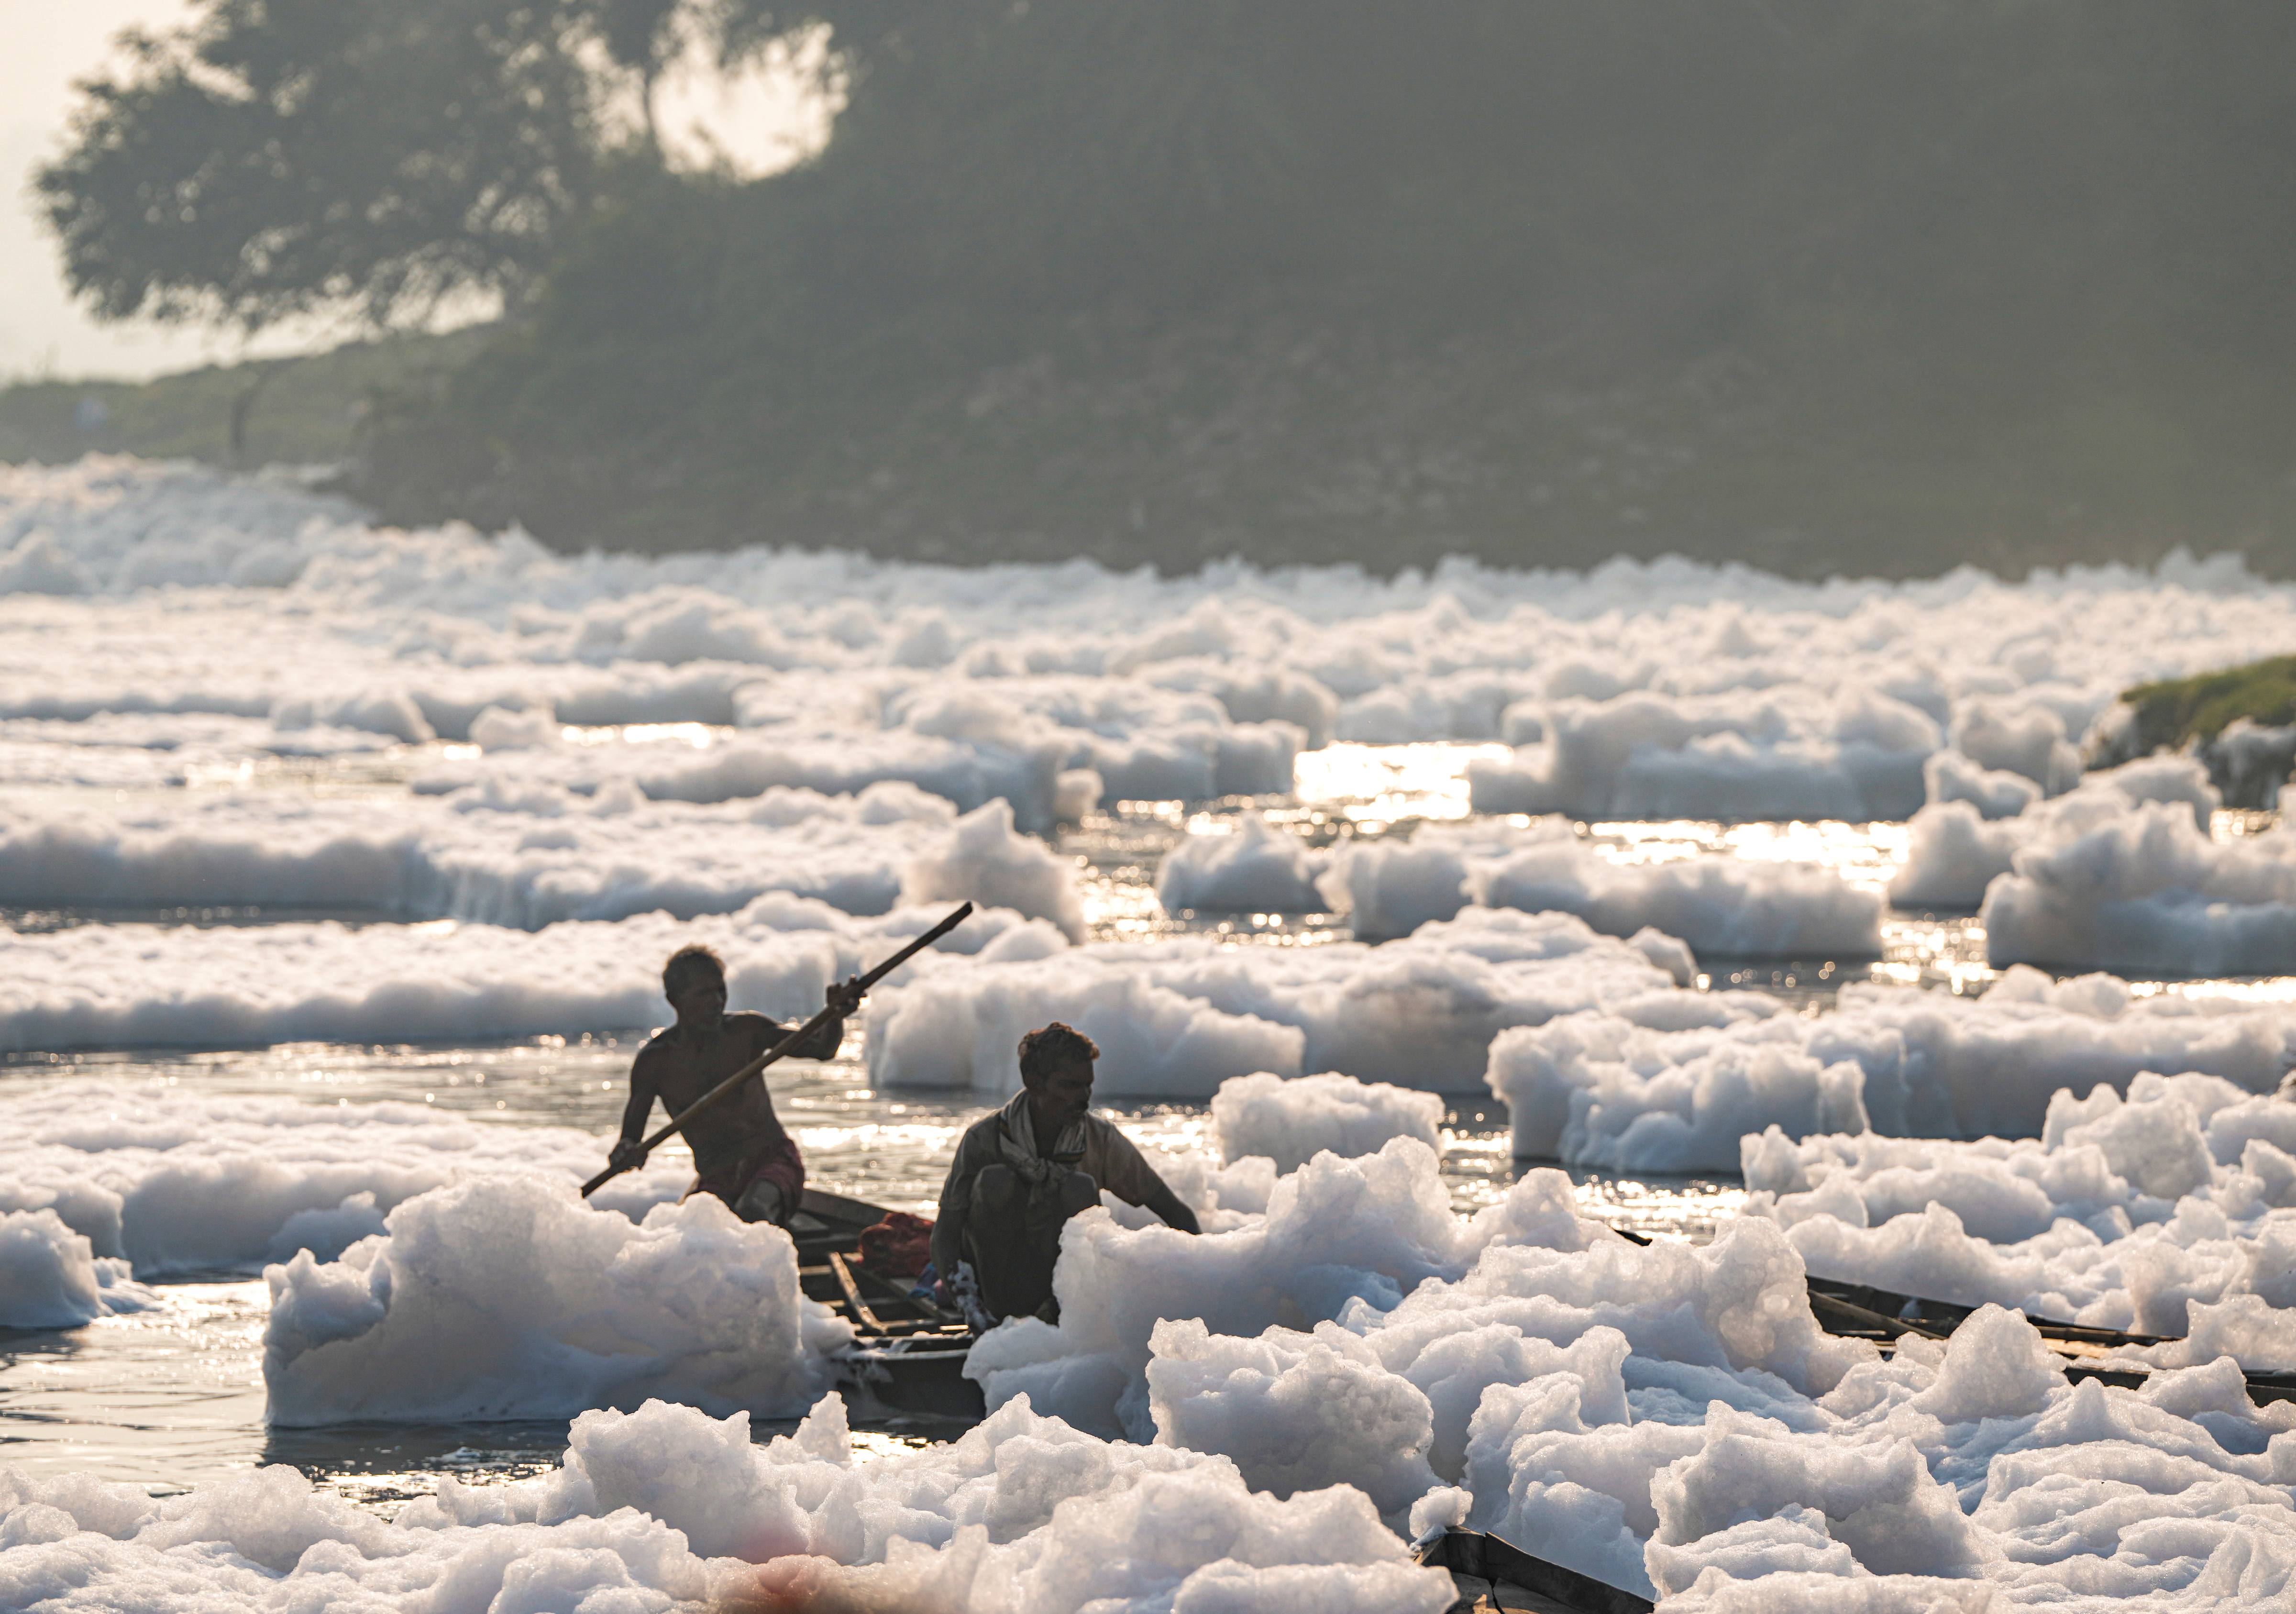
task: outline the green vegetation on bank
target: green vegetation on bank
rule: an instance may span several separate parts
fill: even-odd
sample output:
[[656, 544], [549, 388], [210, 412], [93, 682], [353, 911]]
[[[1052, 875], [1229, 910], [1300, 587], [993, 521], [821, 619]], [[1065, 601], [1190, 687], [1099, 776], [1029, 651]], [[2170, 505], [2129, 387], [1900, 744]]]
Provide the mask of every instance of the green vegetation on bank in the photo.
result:
[[[795, 9], [749, 0], [450, 0], [521, 64], [503, 111], [451, 123], [373, 103], [373, 61], [480, 96], [487, 59], [439, 45], [438, 0], [292, 1], [294, 62], [248, 48], [233, 30], [257, 11], [200, 0], [215, 27], [115, 92], [43, 192], [90, 292], [112, 307], [207, 297], [246, 317], [337, 294], [387, 313], [426, 277], [504, 288], [516, 315], [437, 393], [406, 390], [379, 409], [355, 459], [357, 489], [394, 518], [522, 521], [550, 542], [665, 549], [765, 540], [964, 561], [1093, 554], [1119, 564], [1354, 560], [1383, 570], [1459, 552], [1522, 566], [1675, 552], [1807, 574], [1922, 575], [2241, 547], [2263, 571], [2296, 574], [2296, 303], [2284, 290], [2296, 251], [2295, 9], [2265, 0], [823, 0]], [[732, 60], [827, 29], [844, 107], [818, 159], [762, 182], [667, 172], [647, 140], [617, 144], [582, 61], [640, 74], [690, 25]], [[169, 169], [176, 122], [271, 160]], [[489, 189], [474, 130], [526, 131]], [[297, 197], [340, 183], [357, 203], [300, 229]], [[516, 193], [532, 201], [460, 231], [456, 207]], [[152, 210], [137, 199], [188, 184], [199, 205]], [[405, 178], [437, 172], [476, 188], [436, 195]]]
[[0, 385], [0, 462], [64, 463], [89, 453], [127, 453], [155, 459], [188, 458], [236, 469], [269, 463], [340, 464], [349, 460], [381, 399], [402, 407], [437, 402], [452, 373], [484, 348], [493, 332], [472, 328], [441, 335], [406, 334], [350, 343], [306, 356], [206, 366], [141, 382], [47, 379]]
[[2234, 720], [2244, 717], [2260, 725], [2279, 726], [2296, 723], [2296, 654], [2271, 659], [2221, 671], [2141, 685], [2126, 692], [2122, 698], [2135, 714], [2135, 743], [2128, 754], [2141, 756], [2160, 749], [2180, 750], [2189, 743], [2211, 741]]

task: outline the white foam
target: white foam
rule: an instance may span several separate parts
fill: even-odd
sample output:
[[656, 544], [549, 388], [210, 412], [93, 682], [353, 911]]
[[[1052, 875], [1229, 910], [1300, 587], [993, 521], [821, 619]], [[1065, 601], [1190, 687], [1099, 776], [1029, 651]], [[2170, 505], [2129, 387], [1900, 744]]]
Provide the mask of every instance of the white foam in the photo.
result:
[[1726, 695], [1645, 691], [1595, 700], [1559, 698], [1533, 711], [1511, 708], [1510, 717], [1520, 728], [1535, 724], [1542, 742], [1521, 749], [1513, 764], [1479, 764], [1470, 771], [1473, 806], [1487, 813], [1562, 813], [1583, 821], [1710, 817], [1726, 820], [1898, 819], [1909, 815], [1923, 799], [1923, 762], [1942, 741], [1932, 717], [1885, 694], [1846, 682], [1831, 698], [1807, 685], [1779, 690], [1755, 685]]
[[1567, 819], [1547, 816], [1520, 829], [1498, 822], [1459, 829], [1429, 825], [1409, 840], [1350, 840], [1337, 851], [1319, 884], [1334, 907], [1349, 914], [1357, 935], [1376, 938], [1403, 934], [1431, 919], [1448, 919], [1465, 905], [1574, 914], [1602, 932], [1626, 937], [1648, 928], [1681, 939], [1697, 953], [1744, 956], [1855, 957], [1879, 954], [1883, 903], [1877, 894], [1849, 886], [1833, 872], [1813, 865], [1707, 857], [1632, 864], [1612, 863], [1576, 835]]
[[2017, 772], [1988, 768], [1954, 750], [1934, 752], [1923, 766], [1926, 801], [1932, 805], [1948, 801], [1966, 801], [1975, 807], [1982, 818], [1989, 820], [2017, 816], [2044, 796], [2041, 785]]
[[[0, 932], [0, 1049], [217, 1045], [256, 1046], [291, 1041], [455, 1042], [653, 1027], [668, 1016], [658, 978], [661, 962], [680, 945], [712, 945], [727, 959], [733, 1004], [784, 1019], [815, 1012], [827, 982], [873, 965], [946, 914], [945, 907], [900, 908], [877, 918], [852, 919], [821, 903], [774, 893], [733, 914], [678, 922], [660, 913], [614, 922], [566, 922], [533, 931], [447, 922], [413, 925], [287, 922], [242, 927], [83, 925], [46, 932]], [[989, 948], [993, 957], [1027, 956], [1066, 943], [1048, 923], [988, 908], [937, 946], [937, 951]]]
[[2144, 817], [2142, 803], [2181, 803], [2200, 839], [2205, 841], [2218, 796], [2199, 763], [2189, 758], [2163, 756], [2135, 761], [2089, 775], [2068, 794], [2046, 801], [2035, 795], [2008, 814], [1993, 810], [2009, 805], [2011, 795], [1963, 777], [1964, 789], [1946, 788], [1912, 819], [1907, 861], [1890, 883], [1891, 898], [1902, 906], [1978, 908], [1993, 881], [2010, 873], [2021, 852], [2075, 842], [2102, 827]]
[[2012, 1304], [2040, 1315], [2124, 1330], [2190, 1337], [2144, 1356], [2158, 1365], [2202, 1366], [2225, 1354], [2259, 1372], [2296, 1368], [2284, 1342], [2296, 1318], [2296, 1292], [2285, 1277], [2296, 1227], [2296, 1110], [2213, 1077], [2141, 1075], [2126, 1098], [2103, 1086], [2081, 1099], [2061, 1090], [2039, 1139], [1953, 1143], [1852, 1135], [1791, 1140], [1776, 1130], [1744, 1140], [1743, 1169], [1757, 1214], [1777, 1218], [1816, 1274], [1965, 1304]]
[[272, 1294], [263, 1357], [269, 1421], [291, 1426], [375, 1419], [421, 1421], [546, 1418], [663, 1397], [724, 1413], [742, 1408], [770, 1416], [798, 1415], [828, 1386], [827, 1356], [850, 1343], [851, 1328], [800, 1292], [794, 1244], [771, 1224], [743, 1224], [712, 1194], [652, 1207], [640, 1222], [586, 1203], [565, 1180], [509, 1174], [467, 1180], [406, 1200], [384, 1217], [383, 1228], [323, 1263], [307, 1249], [265, 1271]]
[[341, 1605], [422, 1614], [443, 1608], [606, 1614], [686, 1607], [817, 1606], [1051, 1614], [1148, 1614], [1154, 1610], [1334, 1610], [1339, 1614], [1441, 1614], [1454, 1596], [1449, 1575], [1414, 1566], [1359, 1490], [1344, 1487], [1282, 1499], [1248, 1490], [1231, 1462], [1193, 1453], [1103, 1443], [1016, 1404], [953, 1442], [866, 1457], [853, 1450], [840, 1402], [828, 1397], [794, 1434], [754, 1446], [746, 1413], [721, 1420], [666, 1403], [579, 1417], [559, 1469], [533, 1479], [482, 1487], [447, 1479], [387, 1522], [313, 1486], [283, 1464], [214, 1482], [166, 1501], [77, 1476], [51, 1481], [0, 1468], [0, 1598], [44, 1610], [168, 1609], [226, 1599], [234, 1607]]
[[[51, 1215], [87, 1245], [99, 1282], [111, 1259], [146, 1278], [187, 1270], [256, 1266], [309, 1249], [330, 1260], [353, 1241], [382, 1230], [386, 1215], [413, 1197], [473, 1176], [530, 1173], [575, 1184], [596, 1173], [611, 1140], [574, 1128], [510, 1125], [422, 1104], [332, 1102], [199, 1092], [181, 1086], [62, 1081], [0, 1102], [0, 1132], [10, 1139], [0, 1211], [32, 1213], [35, 1230]], [[593, 1202], [633, 1217], [680, 1194], [691, 1178], [691, 1161], [670, 1151], [602, 1189]]]
[[1728, 1169], [1736, 1160], [1735, 1138], [1776, 1124], [1791, 1135], [1852, 1128], [1902, 1136], [2037, 1135], [2059, 1086], [2125, 1086], [2142, 1070], [2218, 1075], [2251, 1092], [2272, 1091], [2286, 1066], [2284, 1020], [2271, 1006], [2164, 995], [2133, 998], [2124, 982], [2101, 975], [2056, 984], [2037, 971], [2018, 967], [1980, 998], [1859, 983], [1843, 987], [1831, 1015], [1795, 1016], [1762, 995], [1662, 992], [1503, 1034], [1493, 1043], [1486, 1081], [1509, 1104], [1517, 1156], [1597, 1164], [1614, 1169]]
[[1273, 827], [1258, 813], [1241, 815], [1225, 832], [1191, 833], [1161, 857], [1154, 881], [1159, 901], [1167, 911], [1266, 912], [1322, 911], [1325, 905], [1315, 884], [1324, 861], [1290, 832]]
[[[9, 588], [0, 716], [70, 717], [104, 711], [206, 713], [371, 725], [378, 734], [465, 736], [486, 709], [553, 715], [558, 722], [748, 724], [687, 767], [664, 758], [636, 765], [672, 791], [699, 796], [790, 782], [842, 791], [873, 779], [908, 778], [969, 809], [1004, 794], [1028, 828], [1046, 824], [1057, 769], [1099, 770], [1112, 799], [1245, 793], [1286, 787], [1291, 750], [1340, 733], [1376, 740], [1539, 738], [1513, 771], [1513, 810], [1709, 816], [1902, 816], [1923, 800], [1922, 761], [1954, 734], [1972, 758], [2057, 785], [2068, 749], [2131, 683], [2254, 660], [2286, 643], [2296, 612], [2232, 561], [2039, 574], [2013, 587], [1967, 572], [1929, 583], [1798, 585], [1742, 569], [1618, 561], [1583, 574], [1496, 570], [1456, 561], [1382, 579], [1344, 568], [1267, 572], [1233, 562], [1170, 579], [1115, 575], [1090, 563], [955, 569], [756, 547], [708, 555], [553, 554], [523, 536], [374, 528], [345, 504], [185, 467], [98, 460], [0, 473], [0, 578]], [[530, 765], [594, 788], [619, 765], [543, 749], [488, 753], [512, 772]], [[86, 653], [57, 659], [45, 647], [69, 639]]]
[[1320, 1151], [1357, 1156], [1377, 1152], [1391, 1137], [1413, 1136], [1440, 1155], [1444, 1105], [1439, 1096], [1383, 1084], [1365, 1084], [1349, 1077], [1329, 1073], [1289, 1079], [1265, 1071], [1225, 1081], [1210, 1099], [1210, 1120], [1223, 1159], [1232, 1163], [1254, 1155], [1272, 1159], [1280, 1174], [1294, 1170]]
[[130, 1277], [130, 1264], [116, 1258], [95, 1257], [89, 1238], [68, 1225], [51, 1207], [0, 1213], [0, 1327], [25, 1329], [70, 1328], [115, 1313], [139, 1311], [157, 1303], [157, 1298]]
[[1050, 921], [1072, 940], [1082, 940], [1085, 926], [1073, 861], [1058, 856], [1041, 843], [1015, 833], [1012, 807], [1000, 799], [959, 818], [944, 843], [929, 847], [907, 865], [902, 875], [900, 899], [910, 906], [971, 901]]
[[2012, 872], [1989, 884], [1980, 913], [1990, 961], [1997, 965], [2021, 962], [2207, 976], [2283, 972], [2296, 952], [2296, 835], [2281, 827], [2220, 844], [2196, 829], [2181, 804], [2149, 802], [2076, 831], [2070, 826], [2016, 851]]
[[564, 920], [611, 920], [659, 909], [682, 917], [732, 911], [770, 891], [818, 898], [852, 914], [882, 914], [900, 901], [976, 899], [1016, 906], [1080, 930], [1072, 871], [1033, 840], [1014, 834], [1010, 807], [999, 800], [959, 821], [944, 802], [905, 784], [874, 784], [853, 798], [779, 789], [736, 807], [647, 806], [609, 796], [588, 801], [554, 791], [510, 791], [493, 782], [442, 801], [340, 802], [271, 793], [228, 794], [119, 807], [108, 814], [70, 806], [33, 812], [0, 812], [0, 900], [29, 906], [252, 905], [360, 910], [420, 921], [447, 918], [532, 930]]
[[1103, 1048], [1098, 1074], [1103, 1091], [1142, 1096], [1208, 1098], [1229, 1077], [1266, 1070], [1285, 1077], [1326, 1069], [1439, 1091], [1471, 1091], [1483, 1069], [1491, 1037], [1502, 1029], [1626, 998], [1669, 983], [1681, 961], [1659, 941], [1621, 942], [1598, 936], [1570, 916], [1472, 909], [1395, 944], [1242, 949], [1201, 935], [1052, 952], [1024, 949], [1019, 937], [971, 959], [935, 958], [873, 995], [865, 1050], [872, 1078], [886, 1086], [952, 1087], [999, 1097], [1018, 1089], [1017, 1040], [1027, 1030], [1057, 1018], [1080, 1028]]

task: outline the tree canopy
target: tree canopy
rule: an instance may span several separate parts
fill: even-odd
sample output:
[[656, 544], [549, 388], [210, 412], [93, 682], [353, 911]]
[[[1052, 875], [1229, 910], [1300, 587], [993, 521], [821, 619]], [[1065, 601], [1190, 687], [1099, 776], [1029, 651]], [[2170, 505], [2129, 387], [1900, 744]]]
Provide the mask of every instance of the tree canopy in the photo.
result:
[[68, 150], [37, 176], [37, 195], [62, 243], [68, 278], [103, 317], [209, 318], [253, 327], [325, 304], [353, 304], [378, 324], [422, 311], [450, 293], [472, 290], [516, 296], [530, 286], [599, 194], [611, 131], [603, 112], [616, 66], [653, 77], [667, 4], [651, 0], [202, 0], [195, 21], [171, 33], [125, 35], [123, 66], [84, 83]]
[[[1652, 547], [1927, 569], [2013, 540], [2032, 560], [2296, 535], [2296, 315], [2281, 283], [2296, 250], [2294, 9], [2265, 0], [203, 0], [202, 22], [94, 87], [72, 150], [42, 181], [76, 280], [108, 311], [215, 309], [246, 321], [344, 296], [384, 313], [458, 284], [531, 292], [520, 318], [438, 401], [386, 414], [367, 466], [369, 492], [402, 512], [519, 520], [566, 541], [717, 542], [765, 533], [936, 553], [1097, 552], [1184, 562], [1227, 551], [1389, 560], [1406, 544], [1572, 562]], [[603, 111], [616, 82], [651, 82], [695, 37], [732, 61], [826, 29], [847, 98], [818, 159], [762, 182], [666, 174]]]

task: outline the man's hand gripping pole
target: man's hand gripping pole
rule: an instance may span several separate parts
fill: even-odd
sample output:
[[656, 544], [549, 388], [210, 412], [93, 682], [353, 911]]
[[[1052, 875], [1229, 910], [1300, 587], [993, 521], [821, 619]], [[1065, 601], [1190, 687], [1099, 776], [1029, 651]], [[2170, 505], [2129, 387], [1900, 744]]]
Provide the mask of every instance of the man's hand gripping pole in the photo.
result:
[[[635, 1164], [643, 1162], [646, 1155], [706, 1109], [732, 1093], [747, 1080], [789, 1053], [826, 1022], [834, 1011], [826, 1006], [807, 1022], [711, 1089], [638, 1145]], [[907, 960], [950, 932], [973, 912], [973, 904], [968, 901], [928, 931], [915, 938], [887, 960], [852, 982], [857, 995], [867, 990]], [[628, 1167], [611, 1165], [584, 1184], [581, 1192], [586, 1198]]]

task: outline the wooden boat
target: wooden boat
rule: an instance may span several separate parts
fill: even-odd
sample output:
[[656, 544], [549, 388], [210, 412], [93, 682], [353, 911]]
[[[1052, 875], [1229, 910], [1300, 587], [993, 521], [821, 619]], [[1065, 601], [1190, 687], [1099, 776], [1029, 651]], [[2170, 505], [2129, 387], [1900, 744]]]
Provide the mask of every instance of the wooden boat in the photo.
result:
[[[1873, 1286], [1810, 1276], [1805, 1278], [1813, 1313], [1824, 1331], [1840, 1337], [1862, 1338], [1887, 1347], [1906, 1331], [1943, 1340], [1978, 1307], [1888, 1291]], [[2149, 1371], [2109, 1361], [2109, 1353], [2120, 1348], [2156, 1346], [2174, 1338], [2087, 1326], [2028, 1315], [2028, 1319], [2052, 1349], [2063, 1359], [2068, 1378], [2077, 1381], [2093, 1379], [2119, 1388], [2139, 1389], [2150, 1376]], [[2250, 1396], [2258, 1405], [2296, 1399], [2296, 1373], [2246, 1372]], [[1646, 1247], [1650, 1237], [1629, 1229], [1615, 1228], [1623, 1237]]]
[[1454, 1528], [1430, 1536], [1414, 1545], [1414, 1555], [1422, 1565], [1450, 1570], [1459, 1594], [1449, 1614], [1651, 1614], [1652, 1601], [1531, 1554], [1496, 1536]]
[[[1886, 1345], [1906, 1331], [1938, 1339], [1948, 1338], [1977, 1307], [1900, 1294], [1870, 1286], [1811, 1276], [1806, 1280], [1813, 1312], [1824, 1331], [1841, 1337], [1864, 1338]], [[2028, 1316], [2046, 1344], [2064, 1360], [2067, 1375], [2076, 1381], [2093, 1379], [2123, 1388], [2139, 1388], [2149, 1376], [2147, 1371], [2107, 1361], [2108, 1353], [2120, 1348], [2156, 1346], [2172, 1338], [2087, 1326]], [[2245, 1374], [2251, 1397], [2259, 1404], [2296, 1399], [2296, 1373], [2252, 1372]]]
[[797, 1247], [802, 1290], [852, 1323], [857, 1336], [854, 1348], [834, 1362], [856, 1417], [865, 1421], [927, 1420], [972, 1422], [986, 1415], [981, 1388], [960, 1372], [975, 1336], [962, 1318], [908, 1292], [910, 1284], [873, 1273], [857, 1260], [862, 1231], [885, 1218], [882, 1208], [808, 1187], [787, 1226]]

